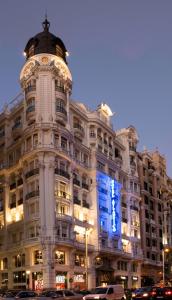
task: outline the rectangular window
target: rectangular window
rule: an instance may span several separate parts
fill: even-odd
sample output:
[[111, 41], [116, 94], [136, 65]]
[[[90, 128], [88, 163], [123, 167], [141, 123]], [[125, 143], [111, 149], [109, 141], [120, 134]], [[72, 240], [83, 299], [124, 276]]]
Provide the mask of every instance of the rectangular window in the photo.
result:
[[65, 252], [63, 251], [56, 251], [55, 254], [55, 262], [58, 264], [65, 264]]

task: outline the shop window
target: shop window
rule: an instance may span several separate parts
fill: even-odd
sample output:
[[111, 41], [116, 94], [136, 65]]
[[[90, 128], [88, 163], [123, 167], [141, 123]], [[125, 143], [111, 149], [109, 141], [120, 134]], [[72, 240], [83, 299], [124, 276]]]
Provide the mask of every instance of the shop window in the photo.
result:
[[55, 254], [55, 262], [59, 264], [65, 264], [65, 252], [63, 251], [56, 251]]
[[42, 264], [43, 263], [42, 252], [40, 250], [36, 250], [35, 252], [34, 250], [34, 265], [38, 264]]
[[78, 266], [84, 267], [85, 265], [85, 256], [78, 254], [76, 254], [75, 257], [75, 265]]
[[20, 271], [16, 272], [13, 272], [13, 282], [16, 283], [25, 283], [26, 281], [26, 275], [25, 271]]

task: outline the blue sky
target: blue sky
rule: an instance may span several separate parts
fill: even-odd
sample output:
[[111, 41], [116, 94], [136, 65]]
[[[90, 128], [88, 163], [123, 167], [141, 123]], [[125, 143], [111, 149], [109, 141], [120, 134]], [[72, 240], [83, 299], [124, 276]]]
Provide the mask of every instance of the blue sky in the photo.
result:
[[72, 98], [88, 105], [91, 109], [95, 109], [100, 102], [105, 101], [116, 114], [113, 118], [114, 129], [126, 127], [132, 124], [137, 130], [140, 138], [139, 149], [143, 149], [143, 145], [152, 150], [158, 148], [160, 152], [166, 156], [167, 160], [168, 174], [172, 176], [172, 142], [171, 133], [172, 125], [171, 121], [172, 103], [172, 0], [143, 0], [88, 0], [84, 1], [80, 0], [35, 0], [26, 1], [20, 0], [6, 0], [0, 2], [0, 107], [11, 100], [20, 92], [19, 75], [21, 68], [24, 63], [23, 50], [29, 38], [42, 31], [41, 23], [47, 10], [48, 18], [51, 24], [50, 31], [62, 38], [70, 54], [68, 61], [73, 77], [73, 93]]

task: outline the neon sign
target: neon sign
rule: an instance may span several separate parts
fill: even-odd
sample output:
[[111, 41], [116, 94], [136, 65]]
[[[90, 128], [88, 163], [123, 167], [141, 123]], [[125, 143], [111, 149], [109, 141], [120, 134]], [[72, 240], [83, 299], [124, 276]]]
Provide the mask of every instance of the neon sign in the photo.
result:
[[120, 234], [121, 230], [120, 229], [120, 186], [121, 186], [116, 180], [112, 179], [111, 180], [110, 188], [111, 197], [111, 201], [112, 219], [112, 232], [117, 233], [115, 234]]

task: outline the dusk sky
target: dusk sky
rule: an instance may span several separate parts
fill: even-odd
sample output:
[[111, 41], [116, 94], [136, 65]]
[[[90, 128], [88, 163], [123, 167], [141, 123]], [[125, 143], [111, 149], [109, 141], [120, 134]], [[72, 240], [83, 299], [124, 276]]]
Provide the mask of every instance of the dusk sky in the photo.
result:
[[25, 60], [22, 54], [28, 39], [42, 31], [42, 23], [46, 11], [51, 24], [50, 31], [61, 38], [70, 54], [68, 61], [73, 78], [73, 90], [72, 99], [84, 103], [92, 109], [96, 109], [97, 105], [102, 102], [106, 102], [116, 114], [113, 118], [114, 130], [133, 125], [137, 129], [139, 136], [139, 147], [141, 151], [145, 145], [148, 150], [158, 149], [167, 159], [168, 174], [172, 177], [172, 120], [171, 116], [172, 112], [172, 0], [118, 0], [62, 0], [31, 0], [27, 1], [21, 0], [0, 0], [0, 103], [0, 107], [9, 102], [20, 92], [19, 74]]

